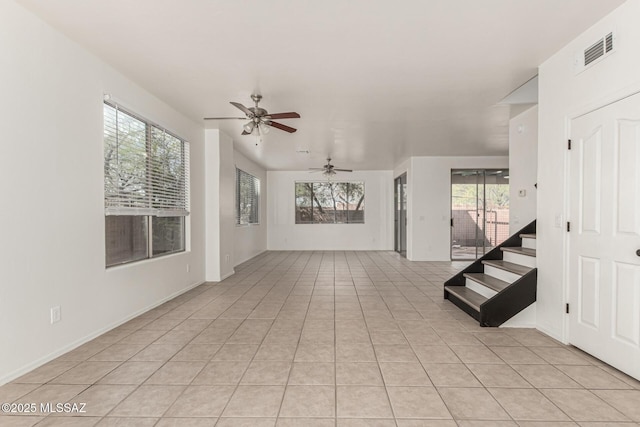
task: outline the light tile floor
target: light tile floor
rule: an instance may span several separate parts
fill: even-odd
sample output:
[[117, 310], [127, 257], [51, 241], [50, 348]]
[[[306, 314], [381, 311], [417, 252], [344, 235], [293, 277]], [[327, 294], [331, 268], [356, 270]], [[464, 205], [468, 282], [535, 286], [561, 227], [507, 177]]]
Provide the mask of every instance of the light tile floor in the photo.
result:
[[[477, 323], [442, 297], [442, 282], [466, 264], [445, 262], [409, 262], [390, 252], [267, 252], [238, 267], [235, 275], [218, 284], [206, 283], [146, 313], [0, 388], [0, 402], [38, 403], [36, 414], [0, 416], [0, 426], [263, 426], [465, 426], [631, 426], [640, 421], [640, 383], [576, 349], [565, 346], [534, 330], [480, 328]], [[86, 414], [67, 414], [40, 413], [39, 404], [48, 402], [86, 403]]]

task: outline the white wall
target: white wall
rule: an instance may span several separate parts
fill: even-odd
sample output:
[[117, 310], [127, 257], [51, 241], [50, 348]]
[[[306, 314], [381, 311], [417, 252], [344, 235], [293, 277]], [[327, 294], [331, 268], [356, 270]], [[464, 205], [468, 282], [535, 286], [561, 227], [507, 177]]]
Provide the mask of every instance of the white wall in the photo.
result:
[[[2, 1], [0, 5], [0, 91], [4, 101], [0, 105], [3, 139], [0, 149], [0, 192], [3, 202], [0, 217], [3, 228], [0, 249], [0, 340], [4, 349], [0, 352], [0, 384], [11, 379], [204, 280], [203, 165], [203, 132], [201, 126], [187, 119], [13, 2]], [[191, 207], [189, 252], [105, 270], [103, 151], [103, 95], [104, 91], [136, 113], [164, 126], [191, 142]], [[50, 308], [60, 305], [63, 320], [53, 325], [49, 324]]]
[[269, 184], [268, 199], [268, 250], [393, 250], [393, 171], [356, 171], [352, 173], [339, 173], [331, 180], [336, 181], [365, 181], [365, 224], [295, 224], [295, 182], [306, 181], [323, 180], [322, 175], [311, 175], [306, 171], [267, 171], [267, 179]]
[[[236, 167], [256, 177], [260, 180], [260, 192], [259, 225], [235, 226], [234, 241], [234, 266], [246, 261], [263, 252], [267, 249], [267, 195], [269, 189], [266, 170], [248, 159], [236, 150], [233, 154]], [[234, 192], [234, 204], [235, 202], [235, 190]]]
[[[510, 190], [509, 223], [510, 235], [515, 233], [536, 218], [536, 212], [537, 190], [535, 186], [537, 182], [538, 107], [534, 106], [512, 118], [509, 123], [509, 178]], [[525, 190], [525, 196], [518, 195], [521, 190]]]
[[[637, 19], [640, 14], [640, 1], [634, 0], [625, 3], [566, 46], [539, 67], [539, 124], [538, 167], [537, 246], [538, 280], [537, 307], [538, 328], [559, 339], [564, 339], [564, 307], [566, 291], [566, 234], [564, 230], [567, 208], [566, 201], [568, 194], [565, 188], [567, 175], [567, 159], [566, 142], [569, 137], [569, 125], [571, 118], [636, 91], [640, 90], [640, 28], [637, 24]], [[575, 55], [612, 30], [616, 32], [617, 51], [605, 59], [579, 74], [575, 74], [573, 64]]]
[[508, 168], [508, 157], [412, 157], [408, 172], [408, 239], [407, 259], [414, 261], [450, 261], [450, 237], [451, 199], [451, 170], [469, 168]]
[[233, 161], [233, 141], [229, 136], [216, 129], [206, 129], [205, 134], [205, 188], [206, 210], [206, 280], [218, 282], [234, 273], [233, 262], [235, 230], [235, 169]]

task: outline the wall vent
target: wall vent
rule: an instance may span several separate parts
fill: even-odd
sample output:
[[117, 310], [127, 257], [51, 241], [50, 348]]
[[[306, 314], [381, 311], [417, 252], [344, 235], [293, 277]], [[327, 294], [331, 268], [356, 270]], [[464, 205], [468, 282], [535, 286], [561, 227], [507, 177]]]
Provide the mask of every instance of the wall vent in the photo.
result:
[[580, 54], [576, 55], [575, 65], [576, 73], [578, 73], [588, 68], [614, 51], [615, 41], [614, 33], [611, 32], [600, 39], [583, 50]]
[[597, 42], [590, 47], [584, 50], [584, 66], [587, 66], [596, 60], [604, 55], [604, 39]]

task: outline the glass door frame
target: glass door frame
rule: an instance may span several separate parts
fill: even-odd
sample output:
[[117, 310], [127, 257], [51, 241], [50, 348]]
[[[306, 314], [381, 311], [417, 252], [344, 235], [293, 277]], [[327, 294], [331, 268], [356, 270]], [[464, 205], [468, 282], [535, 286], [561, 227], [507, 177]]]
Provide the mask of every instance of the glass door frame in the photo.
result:
[[[455, 258], [453, 245], [454, 237], [454, 224], [453, 181], [454, 172], [469, 172], [475, 175], [476, 179], [476, 209], [475, 234], [474, 238], [475, 246], [475, 260], [487, 253], [487, 248], [494, 248], [489, 240], [489, 247], [487, 247], [487, 241], [486, 237], [487, 229], [487, 176], [502, 174], [508, 178], [508, 168], [452, 168], [450, 176], [450, 257], [451, 261], [470, 261], [470, 258]], [[494, 219], [494, 233], [496, 236], [493, 243], [497, 244], [498, 239], [497, 234], [497, 219]], [[482, 222], [478, 221], [482, 215]]]
[[406, 172], [394, 178], [394, 251], [406, 258], [407, 234], [407, 216], [406, 212], [407, 204], [406, 192], [407, 180], [407, 174]]
[[[455, 258], [453, 251], [454, 225], [453, 192], [453, 176], [454, 172], [466, 172], [475, 173], [476, 197], [475, 206], [476, 219], [480, 218], [479, 188], [480, 184], [480, 177], [482, 177], [482, 201], [486, 197], [484, 184], [486, 171], [485, 169], [468, 168], [457, 168], [455, 169], [451, 169], [450, 174], [450, 225], [450, 259], [453, 261], [467, 261], [471, 259], [467, 258]], [[479, 228], [476, 223], [474, 240], [475, 244], [475, 259], [478, 259], [478, 251], [479, 247], [478, 242], [478, 236]], [[486, 215], [483, 215], [482, 231], [486, 229]], [[482, 239], [482, 252], [484, 255], [484, 239]]]

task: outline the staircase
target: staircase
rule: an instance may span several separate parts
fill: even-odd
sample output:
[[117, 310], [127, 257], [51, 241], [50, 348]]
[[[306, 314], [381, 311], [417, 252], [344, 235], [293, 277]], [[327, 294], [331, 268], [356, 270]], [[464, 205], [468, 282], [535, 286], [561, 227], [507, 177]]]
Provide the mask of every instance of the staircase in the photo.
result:
[[536, 301], [536, 286], [537, 280], [536, 257], [536, 222], [534, 221], [444, 283], [444, 298], [449, 300], [468, 314], [480, 322], [480, 326], [499, 326]]

